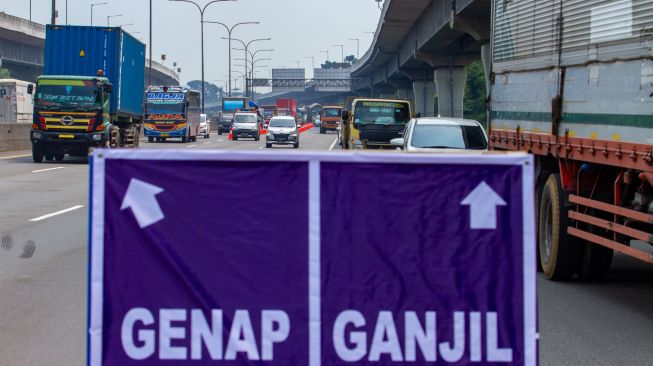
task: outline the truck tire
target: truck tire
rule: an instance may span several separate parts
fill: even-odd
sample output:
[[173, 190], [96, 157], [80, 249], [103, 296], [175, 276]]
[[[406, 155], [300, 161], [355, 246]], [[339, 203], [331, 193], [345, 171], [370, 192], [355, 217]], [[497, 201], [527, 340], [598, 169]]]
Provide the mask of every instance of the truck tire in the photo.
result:
[[579, 272], [578, 272], [580, 280], [589, 281], [594, 281], [603, 279], [610, 269], [614, 251], [612, 249], [593, 243], [588, 242], [584, 244], [583, 249]]
[[320, 127], [320, 134], [325, 134], [326, 132], [326, 130], [322, 127]]
[[569, 224], [568, 209], [565, 205], [564, 193], [559, 174], [551, 174], [547, 180], [542, 192], [539, 205], [538, 224], [538, 244], [541, 264], [544, 274], [548, 279], [556, 281], [567, 280], [577, 272], [580, 259], [581, 249], [580, 240], [566, 233]]
[[54, 154], [52, 153], [45, 153], [44, 156], [46, 161], [52, 161], [54, 158]]
[[182, 143], [186, 143], [188, 142], [188, 138], [189, 137], [185, 136], [181, 138]]
[[222, 136], [221, 135], [223, 134], [222, 129], [219, 128], [218, 131], [218, 135]]
[[44, 155], [42, 149], [40, 145], [32, 144], [32, 153], [33, 161], [36, 163], [40, 163], [43, 161]]
[[239, 140], [238, 139], [238, 136], [234, 134], [232, 136], [232, 140], [235, 141]]
[[56, 153], [58, 154], [54, 154], [54, 159], [59, 162], [64, 160], [65, 156], [65, 154], [61, 153]]
[[151, 143], [155, 142], [154, 141], [154, 137], [150, 136], [148, 138], [148, 142]]

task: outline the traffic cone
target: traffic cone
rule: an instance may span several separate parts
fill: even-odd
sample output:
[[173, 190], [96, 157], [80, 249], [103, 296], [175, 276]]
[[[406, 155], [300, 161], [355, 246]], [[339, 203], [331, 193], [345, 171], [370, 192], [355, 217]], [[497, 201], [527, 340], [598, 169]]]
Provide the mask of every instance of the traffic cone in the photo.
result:
[[232, 128], [230, 128], [230, 131], [228, 136], [228, 140], [232, 140], [233, 138]]

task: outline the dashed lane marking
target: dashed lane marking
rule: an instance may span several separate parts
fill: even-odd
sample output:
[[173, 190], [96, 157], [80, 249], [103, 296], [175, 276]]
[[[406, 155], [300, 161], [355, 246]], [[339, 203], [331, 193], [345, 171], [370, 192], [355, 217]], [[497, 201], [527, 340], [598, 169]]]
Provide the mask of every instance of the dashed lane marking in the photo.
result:
[[65, 167], [52, 167], [54, 168], [49, 168], [37, 170], [32, 171], [32, 173], [37, 173], [49, 171], [63, 169], [65, 169]]
[[34, 222], [42, 221], [43, 220], [59, 215], [73, 211], [81, 208], [85, 206], [82, 205], [77, 205], [63, 210], [48, 214], [35, 218], [29, 220], [29, 221]]

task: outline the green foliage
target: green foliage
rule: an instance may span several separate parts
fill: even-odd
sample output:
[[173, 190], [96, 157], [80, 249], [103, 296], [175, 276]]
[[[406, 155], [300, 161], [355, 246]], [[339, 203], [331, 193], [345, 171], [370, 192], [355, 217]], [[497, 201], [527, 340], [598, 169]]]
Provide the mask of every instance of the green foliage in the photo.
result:
[[480, 60], [471, 64], [466, 68], [467, 76], [464, 104], [464, 118], [473, 119], [478, 121], [485, 125], [487, 121], [486, 100], [487, 99], [485, 76], [483, 66]]
[[11, 75], [8, 69], [2, 68], [0, 68], [0, 79], [6, 79], [11, 78]]
[[356, 57], [354, 55], [350, 55], [345, 57], [345, 61], [349, 63], [350, 64], [352, 64], [357, 61]]
[[337, 64], [336, 62], [328, 61], [328, 60], [323, 64], [322, 63], [321, 68], [324, 69], [332, 69], [337, 68]]

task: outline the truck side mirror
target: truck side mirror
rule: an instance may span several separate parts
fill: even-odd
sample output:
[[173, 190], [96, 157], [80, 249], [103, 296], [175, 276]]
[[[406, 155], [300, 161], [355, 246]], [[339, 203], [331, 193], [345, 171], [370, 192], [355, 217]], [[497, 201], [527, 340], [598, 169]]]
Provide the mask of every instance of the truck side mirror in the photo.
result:
[[350, 112], [347, 110], [343, 110], [341, 114], [342, 119], [346, 121], [347, 120], [348, 120], [350, 116]]
[[34, 91], [34, 84], [30, 84], [32, 83], [28, 84], [27, 89], [27, 94], [32, 95]]

